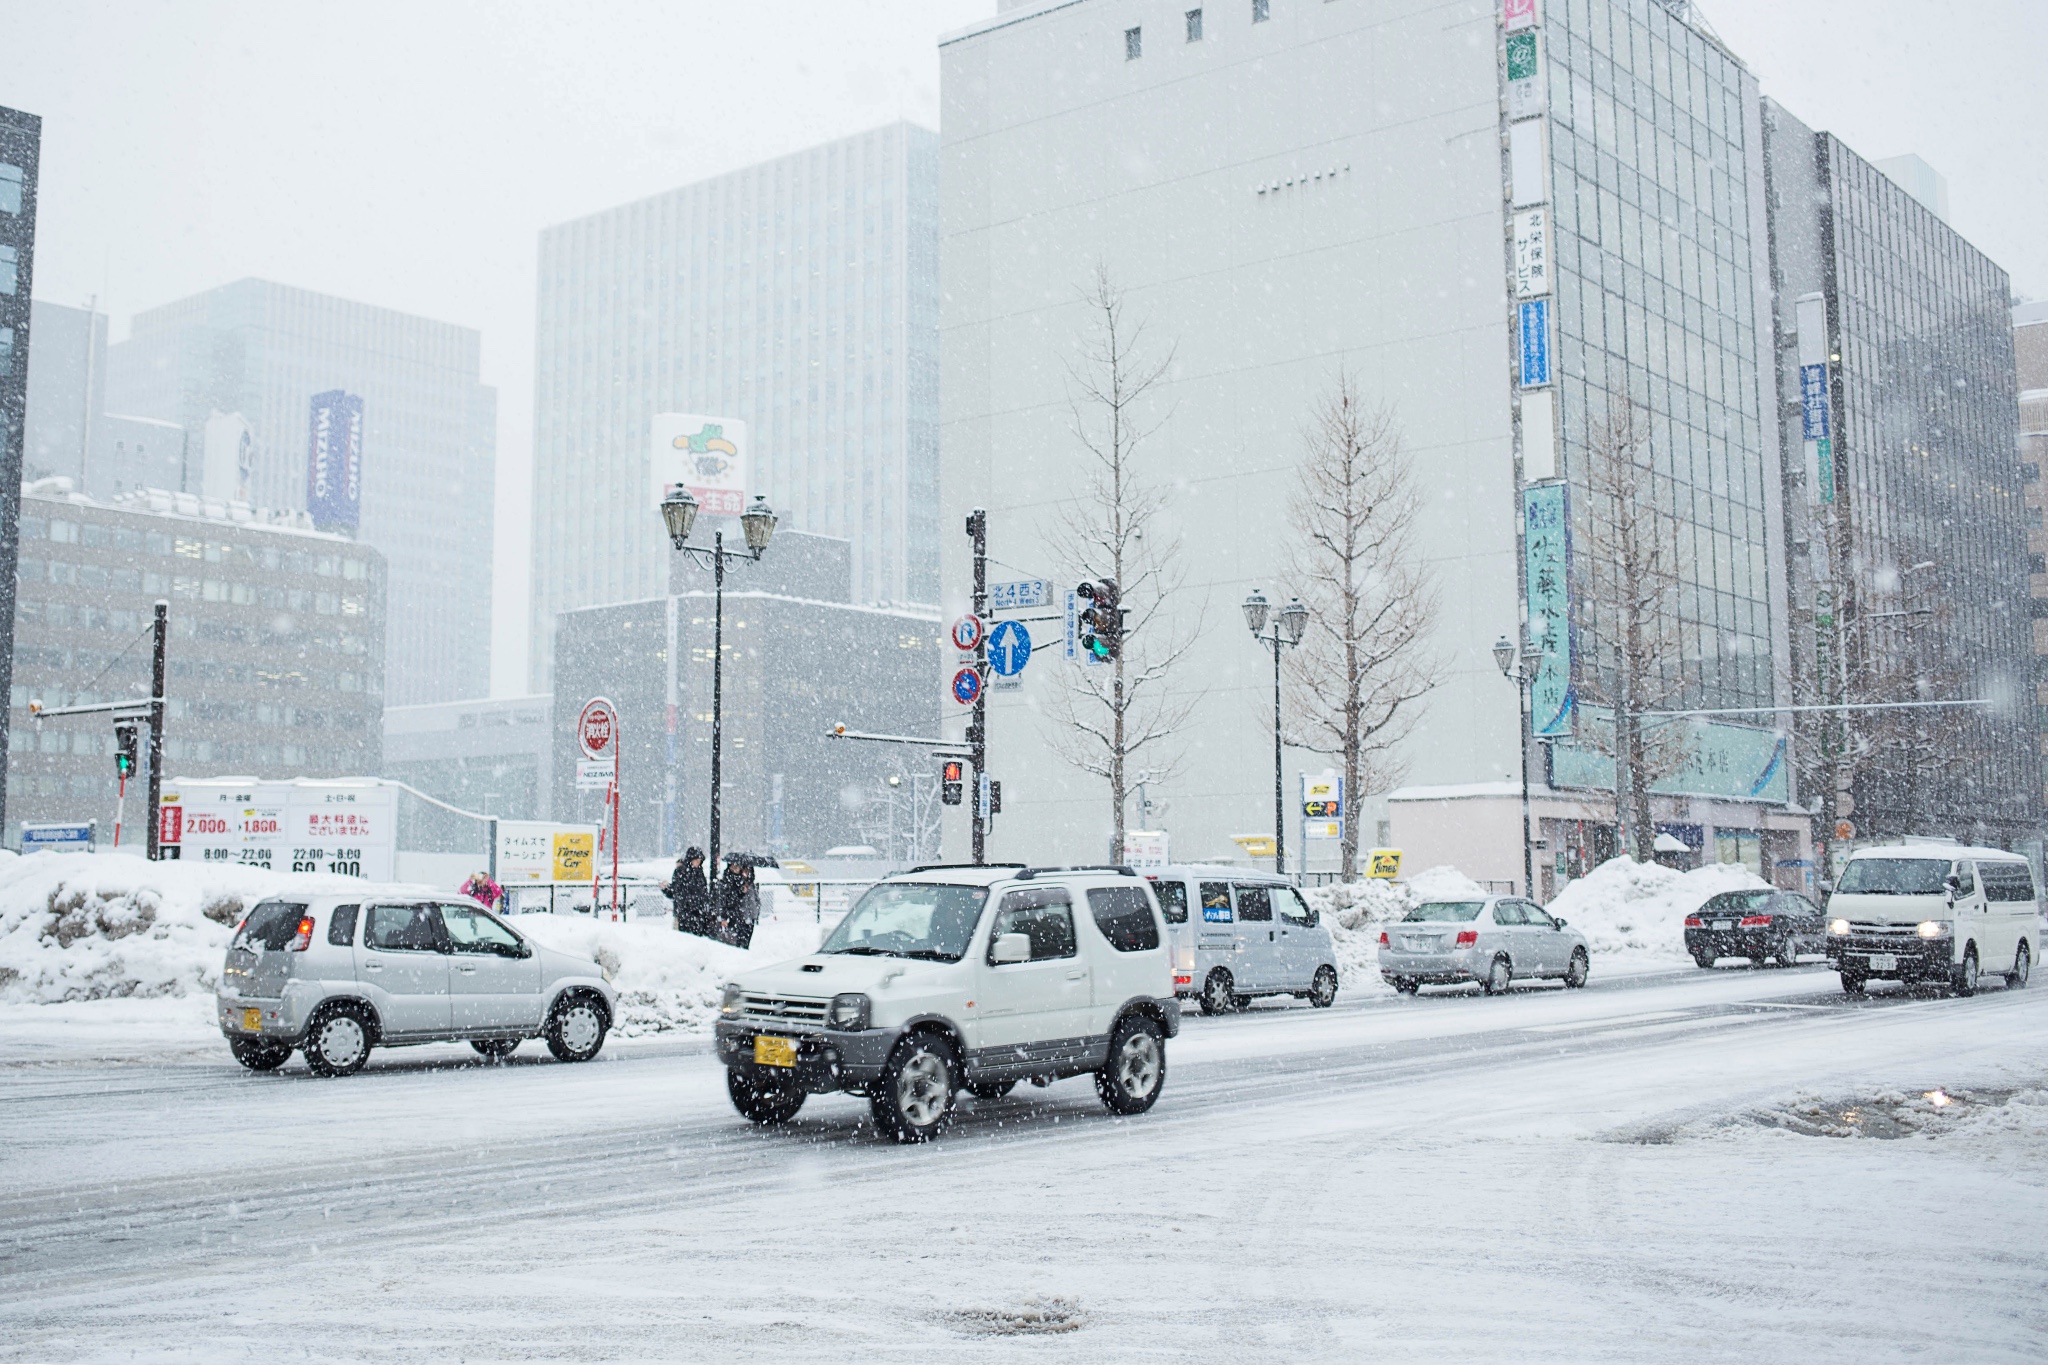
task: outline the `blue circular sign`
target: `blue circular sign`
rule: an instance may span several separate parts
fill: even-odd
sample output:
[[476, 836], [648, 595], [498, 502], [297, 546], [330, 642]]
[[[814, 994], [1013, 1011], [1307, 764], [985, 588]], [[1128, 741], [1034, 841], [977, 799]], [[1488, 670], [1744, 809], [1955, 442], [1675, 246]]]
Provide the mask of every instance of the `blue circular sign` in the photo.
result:
[[994, 670], [999, 676], [1010, 677], [1022, 672], [1031, 657], [1032, 646], [1028, 630], [1019, 621], [1005, 620], [996, 626], [988, 642], [987, 655]]
[[981, 680], [977, 671], [970, 666], [959, 670], [954, 676], [951, 683], [951, 691], [954, 698], [960, 705], [971, 705], [977, 698], [981, 690]]

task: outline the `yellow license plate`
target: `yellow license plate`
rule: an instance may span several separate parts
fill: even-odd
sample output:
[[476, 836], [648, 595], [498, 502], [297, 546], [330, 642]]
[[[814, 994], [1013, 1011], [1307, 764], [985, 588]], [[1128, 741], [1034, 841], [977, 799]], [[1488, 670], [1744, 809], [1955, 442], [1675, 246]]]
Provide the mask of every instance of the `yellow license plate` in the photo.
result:
[[757, 1036], [754, 1042], [754, 1062], [759, 1065], [794, 1068], [797, 1060], [797, 1046], [794, 1039], [768, 1036]]
[[255, 1008], [249, 1008], [243, 1010], [242, 1025], [245, 1031], [255, 1032], [260, 1031], [262, 1010]]

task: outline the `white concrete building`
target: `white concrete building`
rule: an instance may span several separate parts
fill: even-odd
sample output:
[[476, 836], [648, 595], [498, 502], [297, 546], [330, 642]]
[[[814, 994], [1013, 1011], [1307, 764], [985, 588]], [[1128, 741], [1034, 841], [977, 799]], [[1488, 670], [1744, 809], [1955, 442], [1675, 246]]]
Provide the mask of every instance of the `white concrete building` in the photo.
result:
[[[1070, 394], [1086, 318], [1078, 295], [1098, 263], [1123, 290], [1155, 353], [1174, 356], [1144, 417], [1161, 422], [1140, 472], [1169, 493], [1157, 536], [1178, 541], [1182, 584], [1165, 631], [1196, 637], [1174, 685], [1193, 704], [1174, 751], [1137, 766], [1177, 770], [1151, 785], [1177, 861], [1234, 852], [1233, 837], [1272, 831], [1271, 659], [1245, 632], [1238, 604], [1254, 588], [1289, 597], [1289, 516], [1308, 414], [1341, 368], [1395, 411], [1426, 502], [1420, 541], [1442, 597], [1433, 643], [1445, 663], [1406, 750], [1406, 783], [1459, 792], [1444, 801], [1353, 802], [1365, 841], [1402, 844], [1404, 818], [1475, 877], [1520, 883], [1517, 688], [1502, 678], [1489, 649], [1525, 621], [1525, 498], [1563, 502], [1589, 417], [1621, 385], [1651, 414], [1657, 495], [1688, 549], [1676, 618], [1678, 702], [1696, 708], [1784, 705], [1776, 418], [1767, 384], [1770, 330], [1755, 79], [1673, 0], [1063, 0], [1006, 4], [992, 19], [942, 40], [942, 574], [949, 614], [967, 602], [966, 512], [988, 508], [996, 579], [1035, 571], [1064, 587], [1100, 566], [1065, 562], [1054, 547], [1083, 473]], [[1101, 855], [1111, 821], [1105, 782], [1061, 761], [1052, 700], [1065, 664], [1056, 646], [990, 705], [991, 771], [1004, 782], [991, 856], [1070, 860]], [[1798, 863], [1802, 819], [1769, 716], [1701, 728], [1693, 763], [1658, 798], [1658, 822], [1707, 856]], [[1548, 879], [1577, 874], [1612, 841], [1611, 763], [1572, 742], [1569, 704], [1554, 745], [1531, 745]], [[1580, 722], [1604, 723], [1602, 622], [1578, 599], [1582, 559], [1560, 562], [1559, 629], [1544, 660], [1552, 701], [1576, 702]], [[1551, 241], [1548, 272], [1517, 283], [1517, 215], [1539, 210]], [[1547, 355], [1525, 360], [1520, 345], [1524, 303], [1534, 303]], [[1289, 748], [1286, 784], [1332, 761]], [[1336, 846], [1311, 848], [1311, 866], [1333, 866]], [[1290, 867], [1299, 866], [1299, 827], [1288, 830]], [[1470, 822], [1462, 849], [1442, 826]]]

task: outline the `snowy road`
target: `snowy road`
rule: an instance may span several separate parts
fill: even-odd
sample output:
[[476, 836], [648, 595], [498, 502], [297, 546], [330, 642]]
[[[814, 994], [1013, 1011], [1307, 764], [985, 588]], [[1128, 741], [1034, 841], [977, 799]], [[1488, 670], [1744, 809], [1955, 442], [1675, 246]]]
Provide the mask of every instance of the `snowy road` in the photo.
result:
[[[386, 1053], [349, 1081], [243, 1074], [217, 1042], [0, 1046], [0, 1359], [1060, 1359], [2037, 1360], [2048, 1353], [2048, 992], [1989, 990], [1972, 1000], [1886, 994], [1849, 1002], [1820, 970], [1738, 970], [1635, 978], [1487, 999], [1447, 994], [1188, 1021], [1159, 1108], [1135, 1121], [1108, 1118], [1083, 1080], [975, 1106], [939, 1145], [907, 1150], [875, 1142], [856, 1101], [816, 1098], [788, 1131], [757, 1133], [735, 1119], [702, 1040], [628, 1043], [585, 1067], [557, 1066], [532, 1044], [510, 1066], [480, 1066], [455, 1048]], [[1929, 1131], [1896, 1141], [1807, 1135], [1754, 1120], [1804, 1112], [1801, 1096], [1872, 1130], [1925, 1121]], [[1048, 1307], [1071, 1331], [1010, 1335], [1017, 1312]], [[1937, 1114], [1916, 1097], [1940, 1086], [1960, 1100]]]

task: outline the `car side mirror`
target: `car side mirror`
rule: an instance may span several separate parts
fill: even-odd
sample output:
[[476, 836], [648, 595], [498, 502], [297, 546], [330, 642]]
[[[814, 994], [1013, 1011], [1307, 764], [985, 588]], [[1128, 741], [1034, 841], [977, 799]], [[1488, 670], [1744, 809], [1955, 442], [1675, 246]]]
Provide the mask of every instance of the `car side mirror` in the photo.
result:
[[509, 951], [508, 955], [518, 959], [529, 959], [535, 954], [532, 945], [523, 941], [512, 946]]
[[1320, 920], [1320, 911], [1312, 908], [1307, 913], [1307, 917], [1305, 922], [1307, 927], [1318, 927]]
[[1019, 932], [998, 935], [991, 948], [990, 961], [998, 965], [1025, 962], [1031, 959], [1031, 944], [1029, 935]]
[[1553, 917], [1553, 927], [1560, 930], [1566, 927], [1567, 922], [1564, 918]]

